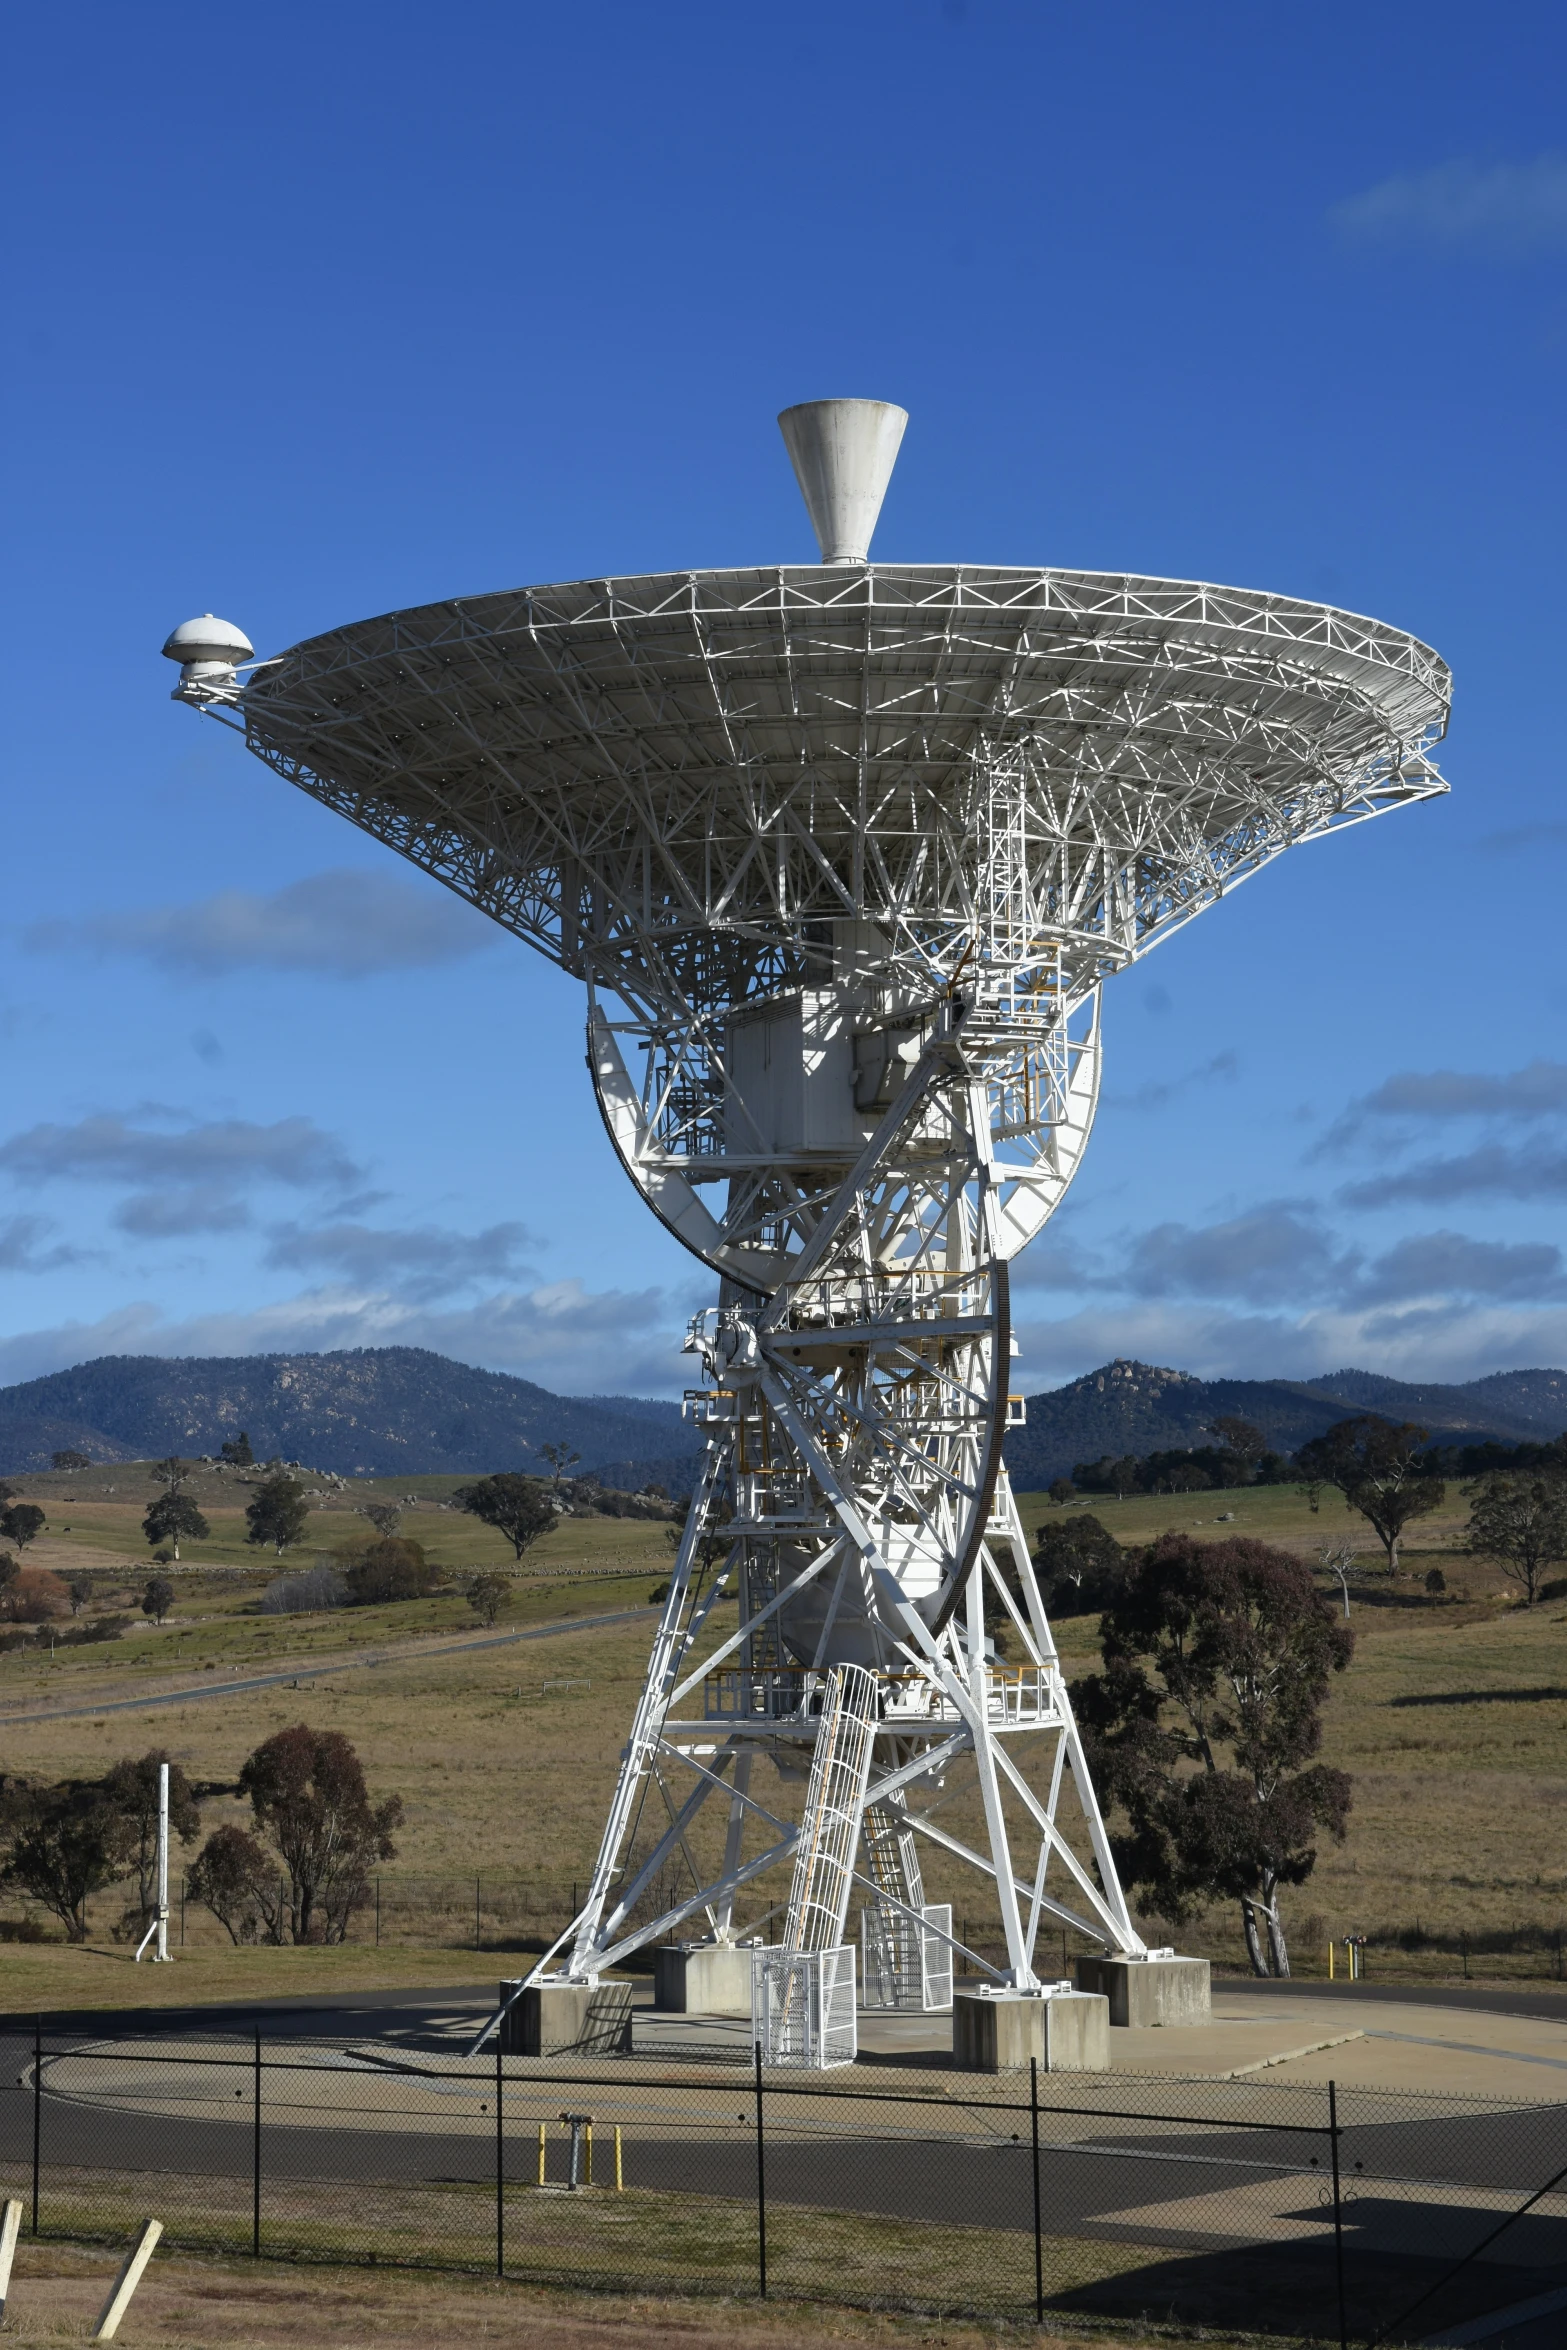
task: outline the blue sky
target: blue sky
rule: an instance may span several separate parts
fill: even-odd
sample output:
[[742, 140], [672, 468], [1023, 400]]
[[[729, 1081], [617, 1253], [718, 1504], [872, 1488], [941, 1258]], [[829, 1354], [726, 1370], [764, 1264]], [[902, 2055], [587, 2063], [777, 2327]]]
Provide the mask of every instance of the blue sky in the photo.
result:
[[789, 401], [841, 393], [897, 399], [912, 415], [874, 550], [887, 559], [1037, 562], [1234, 581], [1342, 603], [1424, 635], [1455, 668], [1449, 799], [1293, 854], [1107, 990], [1107, 1098], [1073, 1199], [1017, 1270], [1025, 1385], [1052, 1385], [1121, 1352], [1211, 1373], [1307, 1375], [1351, 1363], [1427, 1378], [1567, 1360], [1567, 951], [1560, 911], [1567, 819], [1558, 777], [1567, 308], [1567, 37], [1557, 8], [1075, 9], [1005, 0], [875, 0], [782, 6], [347, 6], [316, 0], [206, 30], [122, 7], [30, 12], [11, 31], [7, 140], [5, 920], [0, 925], [0, 1380], [112, 1351], [211, 1352], [415, 1341], [571, 1391], [678, 1391], [678, 1332], [710, 1285], [624, 1185], [589, 1097], [577, 989], [170, 702], [165, 632], [210, 607], [272, 651], [335, 622], [436, 596], [595, 573], [815, 557], [773, 417]]

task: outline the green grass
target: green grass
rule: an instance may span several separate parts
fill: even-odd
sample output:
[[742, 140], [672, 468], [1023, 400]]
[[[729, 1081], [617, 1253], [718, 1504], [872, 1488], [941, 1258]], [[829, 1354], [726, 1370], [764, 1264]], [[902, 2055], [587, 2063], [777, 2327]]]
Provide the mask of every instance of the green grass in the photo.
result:
[[[754, 2199], [598, 2187], [570, 2198], [520, 2183], [507, 2186], [507, 2275], [520, 2282], [625, 2292], [752, 2294], [757, 2283], [757, 2217]], [[868, 2308], [935, 2314], [1028, 2315], [1034, 2299], [1034, 2244], [1031, 2232], [924, 2223], [778, 2203], [768, 2215], [769, 2291]], [[342, 2184], [327, 2181], [264, 2182], [262, 2254], [303, 2263], [348, 2262], [490, 2270], [495, 2257], [495, 2197], [493, 2184]], [[149, 2170], [127, 2174], [50, 2166], [40, 2234], [80, 2243], [121, 2243], [150, 2206], [162, 2215], [170, 2253], [248, 2252], [252, 2225], [250, 2178]], [[1042, 2244], [1047, 2293], [1053, 2297], [1145, 2266], [1149, 2248], [1050, 2236]], [[513, 2171], [529, 2166], [531, 2143], [512, 2146]]]

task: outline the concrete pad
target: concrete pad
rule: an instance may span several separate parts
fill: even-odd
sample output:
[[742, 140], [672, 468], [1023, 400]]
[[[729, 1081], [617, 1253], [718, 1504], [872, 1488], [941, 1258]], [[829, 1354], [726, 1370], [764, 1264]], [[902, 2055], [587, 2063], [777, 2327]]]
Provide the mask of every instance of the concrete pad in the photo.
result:
[[[629, 2045], [633, 1992], [630, 1983], [605, 1981], [592, 1985], [547, 1980], [527, 1987], [507, 2012], [500, 2026], [502, 2055], [545, 2057], [563, 2054], [602, 2055], [618, 2052]], [[501, 1997], [504, 2001], [515, 1988], [515, 1981], [501, 1983]]]
[[[1491, 2232], [1497, 2222], [1518, 2208], [1518, 2191], [1421, 2182], [1415, 2194], [1405, 2179], [1355, 2178], [1346, 2184], [1342, 2208], [1347, 2252], [1440, 2262], [1454, 2259]], [[1138, 2232], [1161, 2231], [1234, 2242], [1240, 2211], [1246, 2236], [1271, 2243], [1333, 2236], [1332, 2193], [1322, 2170], [1264, 2176], [1238, 2193], [1232, 2186], [1097, 2213], [1096, 2224]], [[1567, 2249], [1567, 2212], [1554, 2196], [1493, 2241], [1484, 2257], [1488, 2267], [1558, 2268]], [[1440, 2304], [1432, 2305], [1431, 2323], [1440, 2324]]]
[[1113, 2037], [1113, 2066], [1118, 2073], [1151, 2077], [1256, 2077], [1279, 2082], [1337, 2082], [1342, 2087], [1384, 2088], [1466, 2096], [1501, 2096], [1543, 2102], [1567, 2099], [1567, 2028], [1558, 2020], [1371, 2000], [1347, 1986], [1340, 1997], [1291, 1998], [1286, 1986], [1263, 2002], [1242, 1996], [1231, 2000], [1220, 1983], [1210, 2024], [1174, 2033], [1162, 2028], [1126, 2028]]
[[746, 2063], [752, 2060], [753, 2036], [750, 2016], [685, 2014], [645, 2008], [632, 2012], [629, 2047], [632, 2056], [684, 2061]]
[[952, 2053], [954, 2069], [992, 2073], [1026, 2069], [1034, 2059], [1042, 2071], [1071, 2072], [1109, 2071], [1108, 2003], [1103, 1997], [1063, 1988], [1047, 1993], [956, 1991], [952, 2015]]
[[1075, 1963], [1078, 1989], [1108, 1997], [1111, 2026], [1122, 2029], [1192, 2027], [1208, 2024], [1211, 2015], [1210, 1964], [1206, 1959], [1174, 1956], [1130, 1959], [1109, 1955], [1082, 1956]]
[[653, 2006], [666, 2013], [751, 2017], [751, 1949], [699, 1944], [662, 1946], [654, 1949]]

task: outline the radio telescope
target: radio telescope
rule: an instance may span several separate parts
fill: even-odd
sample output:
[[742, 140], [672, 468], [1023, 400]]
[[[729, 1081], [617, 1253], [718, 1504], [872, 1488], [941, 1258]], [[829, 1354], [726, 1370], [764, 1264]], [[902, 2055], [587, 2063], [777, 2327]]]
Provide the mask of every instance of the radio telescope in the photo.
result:
[[[771, 2056], [821, 2062], [854, 1984], [844, 1937], [858, 1895], [866, 1994], [887, 2006], [935, 2005], [954, 1956], [1016, 1995], [1041, 1989], [1041, 1933], [1064, 1925], [1129, 1961], [1147, 1956], [1119, 1883], [1001, 1450], [1022, 1406], [1010, 1393], [1009, 1265], [1059, 1205], [1081, 1162], [1099, 1097], [1101, 984], [1289, 847], [1445, 791], [1428, 754], [1445, 729], [1450, 675], [1428, 646], [1384, 624], [1292, 598], [1175, 580], [968, 564], [870, 564], [867, 549], [906, 419], [886, 402], [817, 401], [779, 419], [822, 548], [822, 563], [597, 579], [445, 601], [347, 625], [254, 664], [243, 635], [209, 615], [174, 632], [180, 698], [236, 727], [267, 765], [524, 938], [587, 986], [589, 1060], [609, 1138], [652, 1211], [719, 1279], [687, 1339], [704, 1375], [687, 1404], [708, 1442], [586, 1903], [529, 1983], [585, 1987], [638, 1950], [695, 1928], [718, 1951], [734, 1946], [737, 1903], [772, 1899], [758, 1960]], [[976, 1870], [1001, 1910], [1005, 1963], [964, 1950], [921, 1875], [930, 1852]]]

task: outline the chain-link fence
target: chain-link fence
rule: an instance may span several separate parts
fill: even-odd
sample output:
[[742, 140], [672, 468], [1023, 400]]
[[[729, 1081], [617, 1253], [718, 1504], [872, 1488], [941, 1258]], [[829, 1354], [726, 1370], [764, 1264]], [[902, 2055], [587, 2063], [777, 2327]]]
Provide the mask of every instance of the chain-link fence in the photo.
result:
[[48, 2032], [0, 2023], [0, 2193], [20, 2196], [38, 2238], [121, 2243], [148, 2211], [163, 2219], [171, 2247], [275, 2259], [448, 2267], [597, 2290], [779, 2296], [938, 2315], [1179, 2322], [1330, 2342], [1405, 2341], [1567, 2285], [1567, 2105], [1120, 2075], [980, 2075], [866, 2064], [846, 2075], [769, 2077], [754, 2064], [662, 2064], [634, 2056], [565, 2066], [418, 2040], [358, 2044]]

